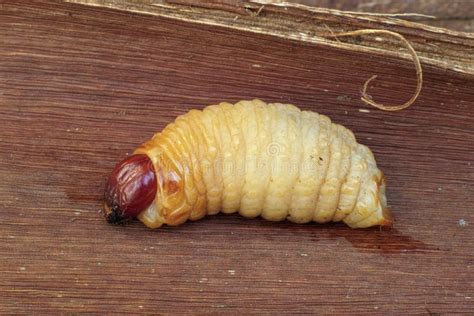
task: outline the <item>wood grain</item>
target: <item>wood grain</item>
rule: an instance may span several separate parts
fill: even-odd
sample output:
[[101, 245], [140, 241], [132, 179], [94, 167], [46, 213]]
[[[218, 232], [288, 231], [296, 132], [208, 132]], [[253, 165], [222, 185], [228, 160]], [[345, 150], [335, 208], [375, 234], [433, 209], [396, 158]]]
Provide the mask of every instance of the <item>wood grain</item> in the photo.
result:
[[366, 29], [383, 29], [395, 32], [407, 39], [416, 51], [419, 58], [423, 63], [447, 70], [474, 75], [474, 66], [471, 52], [474, 48], [474, 34], [433, 27], [388, 16], [380, 16], [362, 13], [341, 11], [332, 9], [312, 7], [290, 2], [270, 4], [265, 0], [155, 0], [143, 1], [121, 0], [64, 0], [68, 2], [155, 16], [193, 23], [223, 27], [235, 30], [275, 36], [282, 38], [366, 54], [388, 56], [412, 61], [412, 56], [400, 48], [400, 40], [390, 36], [360, 36], [344, 37], [344, 41], [333, 35], [345, 32]]
[[[474, 306], [474, 78], [424, 65], [424, 88], [416, 104], [405, 112], [387, 113], [367, 108], [360, 100], [360, 90], [365, 80], [375, 73], [380, 78], [370, 90], [376, 100], [397, 102], [410, 98], [416, 79], [410, 62], [325, 47], [256, 34], [72, 4], [36, 1], [18, 3], [5, 1], [0, 4], [0, 202], [0, 313], [139, 313], [233, 313], [250, 312], [273, 313], [357, 313], [361, 314], [473, 312]], [[180, 114], [224, 100], [232, 102], [255, 97], [271, 102], [290, 102], [324, 114], [352, 129], [360, 141], [371, 147], [388, 179], [388, 200], [397, 221], [392, 231], [352, 230], [342, 225], [299, 225], [219, 215], [175, 228], [149, 230], [138, 222], [125, 226], [108, 226], [99, 213], [104, 181], [116, 162]]]
[[310, 6], [314, 6], [349, 11], [398, 14], [403, 13], [416, 13], [425, 15], [434, 16], [435, 18], [418, 17], [409, 19], [418, 21], [425, 24], [466, 32], [474, 32], [474, 1], [458, 0], [445, 1], [443, 0], [426, 0], [410, 1], [388, 0], [340, 0], [336, 1], [330, 0], [294, 0], [291, 2], [296, 2]]

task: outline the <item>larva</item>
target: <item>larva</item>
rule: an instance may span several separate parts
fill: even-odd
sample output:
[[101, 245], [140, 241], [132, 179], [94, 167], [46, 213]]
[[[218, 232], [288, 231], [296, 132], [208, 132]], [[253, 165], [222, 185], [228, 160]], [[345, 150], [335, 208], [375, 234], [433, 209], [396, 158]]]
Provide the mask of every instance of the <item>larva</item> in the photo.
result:
[[109, 178], [105, 192], [105, 213], [109, 222], [116, 223], [136, 216], [149, 228], [157, 228], [164, 224], [173, 226], [219, 213], [237, 213], [249, 218], [260, 217], [272, 221], [289, 220], [296, 223], [342, 221], [353, 228], [363, 228], [376, 225], [389, 226], [394, 222], [386, 204], [384, 175], [377, 167], [373, 153], [365, 146], [357, 143], [353, 133], [345, 127], [331, 122], [328, 117], [309, 111], [302, 111], [293, 105], [276, 103], [267, 104], [259, 100], [238, 102], [234, 105], [227, 103], [208, 106], [203, 111], [193, 110], [179, 117], [161, 132], [135, 150], [134, 154], [118, 164]]

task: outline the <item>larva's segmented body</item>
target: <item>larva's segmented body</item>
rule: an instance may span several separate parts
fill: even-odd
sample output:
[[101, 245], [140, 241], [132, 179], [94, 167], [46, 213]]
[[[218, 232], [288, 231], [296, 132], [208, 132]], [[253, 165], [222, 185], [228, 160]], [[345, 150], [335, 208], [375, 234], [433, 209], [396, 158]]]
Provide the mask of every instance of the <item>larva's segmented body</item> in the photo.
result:
[[207, 215], [238, 212], [245, 217], [261, 216], [267, 220], [276, 221], [288, 219], [296, 223], [342, 221], [354, 228], [391, 224], [392, 219], [385, 200], [385, 182], [383, 174], [377, 167], [372, 152], [365, 146], [357, 143], [352, 132], [340, 125], [332, 123], [328, 117], [309, 111], [300, 111], [297, 107], [287, 104], [266, 104], [259, 100], [237, 102], [234, 106], [226, 103], [206, 107], [203, 111], [193, 110], [182, 116], [136, 150], [135, 154], [146, 154], [151, 160], [157, 173], [158, 187], [155, 201], [137, 217], [149, 227], [158, 227], [163, 224], [178, 225], [188, 220], [197, 220]]

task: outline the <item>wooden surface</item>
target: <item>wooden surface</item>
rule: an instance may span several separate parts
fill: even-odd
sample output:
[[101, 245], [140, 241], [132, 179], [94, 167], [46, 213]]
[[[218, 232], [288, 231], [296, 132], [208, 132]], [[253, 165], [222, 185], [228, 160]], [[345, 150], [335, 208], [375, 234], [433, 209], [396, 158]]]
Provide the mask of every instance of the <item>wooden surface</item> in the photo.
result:
[[64, 0], [69, 2], [166, 18], [193, 23], [229, 28], [234, 30], [279, 37], [286, 39], [366, 54], [388, 56], [412, 61], [413, 57], [402, 48], [400, 39], [393, 36], [382, 35], [341, 37], [340, 33], [365, 29], [381, 29], [395, 32], [404, 37], [414, 48], [421, 62], [447, 70], [474, 75], [474, 64], [472, 56], [474, 49], [474, 33], [459, 32], [443, 28], [438, 28], [393, 17], [313, 7], [291, 2], [270, 4], [265, 0], [154, 0], [144, 1], [122, 0]]
[[466, 32], [474, 32], [474, 1], [470, 0], [452, 0], [448, 1], [442, 0], [423, 0], [411, 1], [389, 0], [292, 0], [292, 2], [296, 2], [311, 6], [321, 7], [349, 11], [398, 14], [403, 13], [416, 13], [435, 17], [436, 18], [418, 17], [413, 19], [422, 23]]
[[[425, 66], [423, 90], [417, 103], [405, 112], [387, 113], [366, 107], [359, 99], [363, 82], [374, 73], [380, 76], [370, 91], [377, 101], [403, 102], [412, 94], [416, 78], [410, 62], [321, 47], [277, 38], [159, 18], [71, 4], [44, 2], [1, 2], [0, 7], [0, 263], [0, 314], [26, 312], [63, 312], [234, 313], [246, 311], [276, 313], [423, 313], [472, 312], [474, 308], [474, 78]], [[105, 179], [116, 162], [183, 112], [224, 100], [233, 102], [258, 96], [268, 102], [290, 102], [324, 114], [352, 129], [360, 142], [370, 145], [388, 179], [388, 201], [397, 221], [392, 231], [352, 230], [342, 225], [300, 225], [243, 219], [238, 216], [219, 215], [178, 227], [149, 230], [138, 221], [126, 226], [108, 226], [99, 213]]]

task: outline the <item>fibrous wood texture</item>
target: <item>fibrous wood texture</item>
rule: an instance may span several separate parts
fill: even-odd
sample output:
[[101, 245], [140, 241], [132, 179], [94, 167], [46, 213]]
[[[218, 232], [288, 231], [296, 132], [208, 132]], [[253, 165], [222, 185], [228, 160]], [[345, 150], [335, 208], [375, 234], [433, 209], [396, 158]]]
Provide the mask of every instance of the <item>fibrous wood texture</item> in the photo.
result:
[[408, 39], [415, 49], [423, 62], [431, 65], [464, 73], [474, 74], [473, 52], [474, 46], [474, 33], [468, 33], [439, 28], [391, 17], [375, 15], [369, 13], [349, 12], [306, 6], [296, 3], [279, 2], [271, 4], [266, 0], [255, 0], [245, 1], [223, 0], [200, 1], [186, 0], [151, 0], [136, 2], [132, 1], [74, 0], [67, 0], [94, 6], [105, 7], [157, 16], [168, 17], [178, 20], [216, 26], [221, 26], [237, 30], [243, 30], [260, 34], [267, 34], [289, 39], [348, 50], [388, 56], [396, 56], [401, 58], [410, 59], [409, 54], [400, 49], [400, 42], [394, 39], [375, 36], [363, 37], [357, 37], [345, 43], [337, 38], [337, 33], [363, 29], [383, 29], [396, 32]]
[[[346, 11], [365, 12], [384, 14], [404, 14], [403, 18], [417, 21], [425, 24], [468, 32], [474, 32], [474, 4], [472, 1], [460, 0], [453, 0], [449, 1], [439, 0], [423, 0], [411, 1], [389, 0], [340, 0], [336, 1], [330, 0], [295, 0], [295, 2], [312, 6], [337, 9]], [[416, 13], [422, 15], [408, 17], [406, 13]]]
[[[61, 2], [31, 1], [26, 2], [2, 1], [0, 9], [0, 226], [0, 313], [66, 312], [231, 313], [249, 312], [286, 313], [424, 313], [471, 312], [474, 307], [474, 183], [474, 78], [469, 67], [459, 70], [423, 59], [424, 87], [416, 103], [405, 111], [389, 113], [369, 108], [360, 101], [360, 89], [367, 78], [377, 73], [379, 77], [369, 91], [379, 102], [409, 99], [415, 83], [413, 65], [408, 59], [294, 39], [155, 16]], [[367, 230], [356, 231], [341, 225], [300, 225], [244, 219], [236, 215], [219, 215], [175, 228], [148, 230], [138, 221], [126, 226], [110, 226], [99, 214], [105, 180], [116, 162], [175, 118], [191, 109], [223, 101], [233, 102], [257, 97], [266, 101], [298, 104], [302, 109], [316, 111], [353, 130], [360, 142], [370, 146], [387, 178], [388, 200], [397, 222], [391, 231]], [[446, 31], [446, 35], [426, 36], [428, 41], [445, 39], [462, 57], [449, 57], [455, 64], [465, 57], [467, 36]]]

